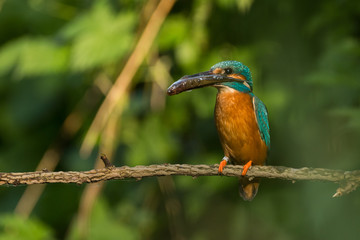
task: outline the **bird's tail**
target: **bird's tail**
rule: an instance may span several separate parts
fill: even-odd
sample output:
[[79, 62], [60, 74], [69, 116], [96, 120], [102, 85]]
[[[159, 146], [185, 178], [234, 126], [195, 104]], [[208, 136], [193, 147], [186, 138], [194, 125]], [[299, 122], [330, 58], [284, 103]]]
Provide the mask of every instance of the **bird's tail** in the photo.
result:
[[256, 195], [257, 194], [260, 182], [260, 179], [257, 178], [253, 179], [250, 182], [249, 178], [245, 177], [241, 177], [239, 180], [239, 193], [242, 198], [246, 201], [252, 201], [253, 199]]

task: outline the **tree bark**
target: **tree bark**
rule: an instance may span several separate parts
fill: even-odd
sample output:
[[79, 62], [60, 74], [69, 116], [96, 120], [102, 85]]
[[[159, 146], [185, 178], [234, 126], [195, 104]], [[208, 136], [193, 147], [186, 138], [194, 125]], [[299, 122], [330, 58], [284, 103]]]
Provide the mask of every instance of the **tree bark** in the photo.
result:
[[[33, 172], [20, 172], [0, 173], [0, 185], [26, 185], [50, 183], [74, 183], [78, 184], [89, 183], [111, 180], [119, 180], [132, 178], [139, 180], [145, 177], [176, 176], [189, 176], [193, 177], [208, 176], [218, 176], [218, 165], [199, 165], [177, 164], [168, 164], [128, 167], [129, 166], [117, 167], [112, 166], [107, 163], [107, 168], [95, 169], [87, 171], [50, 172], [46, 170]], [[337, 197], [350, 192], [356, 189], [360, 183], [360, 170], [349, 171], [335, 170], [319, 168], [300, 168], [298, 169], [280, 166], [253, 166], [247, 173], [246, 177], [274, 178], [292, 181], [307, 180], [311, 180], [328, 181], [336, 183], [339, 187], [333, 197]], [[242, 166], [238, 165], [227, 165], [221, 175], [231, 177], [240, 177], [242, 172]]]

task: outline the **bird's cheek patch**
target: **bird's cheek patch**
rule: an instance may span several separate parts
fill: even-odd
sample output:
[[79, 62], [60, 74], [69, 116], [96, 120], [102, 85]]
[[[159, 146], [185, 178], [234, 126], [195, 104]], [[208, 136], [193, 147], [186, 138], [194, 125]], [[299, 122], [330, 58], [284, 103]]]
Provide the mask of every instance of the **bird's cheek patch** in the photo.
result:
[[248, 79], [244, 78], [246, 77], [240, 74], [238, 74], [232, 73], [234, 74], [229, 74], [228, 77], [229, 77], [242, 80], [245, 81]]
[[213, 70], [213, 74], [224, 74], [224, 70], [221, 68], [217, 68]]

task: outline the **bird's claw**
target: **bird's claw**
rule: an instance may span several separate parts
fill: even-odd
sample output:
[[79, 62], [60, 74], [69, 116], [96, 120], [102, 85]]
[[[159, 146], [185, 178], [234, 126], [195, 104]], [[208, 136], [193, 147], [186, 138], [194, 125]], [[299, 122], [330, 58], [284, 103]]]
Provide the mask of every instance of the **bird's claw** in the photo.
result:
[[221, 174], [222, 174], [224, 167], [227, 165], [228, 161], [228, 157], [224, 157], [222, 161], [220, 162], [218, 171], [220, 175]]
[[240, 175], [245, 176], [248, 170], [252, 165], [252, 161], [251, 160], [245, 164], [243, 168], [242, 174]]

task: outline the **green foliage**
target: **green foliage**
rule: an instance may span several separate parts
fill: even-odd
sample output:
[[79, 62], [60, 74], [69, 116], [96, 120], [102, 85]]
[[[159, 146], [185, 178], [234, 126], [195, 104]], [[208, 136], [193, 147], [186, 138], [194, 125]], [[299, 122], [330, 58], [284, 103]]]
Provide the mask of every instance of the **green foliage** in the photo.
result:
[[167, 162], [172, 159], [174, 155], [173, 153], [176, 148], [176, 144], [171, 137], [169, 132], [163, 127], [161, 119], [157, 116], [149, 116], [147, 120], [136, 127], [132, 124], [130, 125], [131, 129], [124, 129], [124, 133], [127, 133], [124, 137], [124, 141], [129, 150], [127, 152], [125, 160], [125, 164], [130, 165], [145, 165], [149, 162], [158, 163], [163, 163]]
[[4, 46], [0, 51], [0, 74], [4, 75], [12, 71], [14, 75], [14, 79], [20, 79], [27, 77], [56, 74], [63, 72], [67, 68], [68, 52], [68, 48], [58, 45], [54, 42], [45, 38], [27, 38], [25, 37]]
[[[129, 165], [169, 163], [218, 164], [223, 154], [214, 125], [213, 114], [216, 89], [200, 89], [170, 97], [166, 96], [166, 87], [181, 76], [207, 70], [218, 61], [237, 60], [250, 67], [254, 83], [254, 91], [269, 109], [272, 147], [268, 164], [298, 167], [317, 167], [359, 170], [360, 144], [360, 38], [359, 26], [360, 6], [356, 0], [340, 1], [301, 1], [197, 0], [193, 1], [177, 1], [161, 28], [149, 54], [135, 75], [125, 106], [111, 140], [115, 147], [113, 159], [116, 165]], [[0, 163], [1, 171], [33, 171], [49, 145], [60, 155], [60, 162], [56, 170], [86, 170], [92, 168], [97, 152], [85, 160], [80, 157], [79, 148], [109, 85], [116, 79], [132, 51], [154, 8], [151, 1], [124, 1], [112, 0], [90, 1], [27, 1], [13, 0], [0, 2]], [[258, 196], [250, 203], [242, 202], [237, 194], [237, 179], [220, 177], [205, 177], [194, 179], [186, 177], [176, 177], [163, 181], [151, 179], [107, 183], [91, 214], [87, 233], [89, 239], [265, 239], [357, 239], [359, 234], [359, 191], [339, 199], [331, 199], [335, 186], [322, 183], [290, 183], [272, 180], [262, 180]], [[47, 187], [29, 220], [23, 220], [11, 214], [24, 188], [0, 188], [1, 230], [0, 239], [80, 239], [82, 234], [73, 220], [77, 214], [82, 187], [58, 185]], [[72, 113], [70, 125], [74, 132], [64, 131], [63, 122]], [[99, 136], [99, 150], [106, 136]], [[54, 202], [62, 197], [61, 203]]]
[[1, 228], [0, 239], [3, 240], [8, 240], [27, 239], [32, 240], [51, 239], [55, 239], [51, 230], [49, 227], [44, 225], [45, 224], [38, 220], [28, 219], [30, 220], [25, 220], [18, 216], [12, 215], [0, 215], [0, 230]]
[[129, 52], [133, 45], [132, 43], [134, 38], [132, 30], [133, 30], [135, 22], [135, 12], [125, 11], [120, 14], [113, 12], [109, 3], [105, 1], [97, 1], [91, 9], [75, 19], [61, 31], [60, 36], [66, 40], [72, 42], [72, 51], [70, 62], [70, 70], [79, 71], [90, 70], [95, 67], [109, 64], [120, 58], [125, 54]]
[[[185, 17], [185, 16], [178, 15], [174, 15], [168, 17], [161, 30], [158, 37], [158, 44], [162, 51], [163, 50], [169, 50], [173, 49], [173, 47], [182, 43], [185, 39], [187, 35], [187, 32], [190, 26], [189, 27], [189, 22]], [[176, 31], [172, 30], [176, 29]]]
[[[119, 210], [113, 211], [106, 203], [103, 199], [99, 199], [96, 203], [94, 207], [90, 221], [91, 227], [88, 231], [86, 238], [87, 239], [95, 240], [119, 238], [132, 240], [133, 239], [139, 239], [139, 231], [137, 231], [137, 227], [132, 220], [131, 213], [136, 213], [135, 207], [126, 203], [124, 204], [119, 204], [120, 208]], [[69, 239], [77, 239], [81, 238], [81, 234], [79, 236], [76, 228], [75, 231], [70, 235]]]

